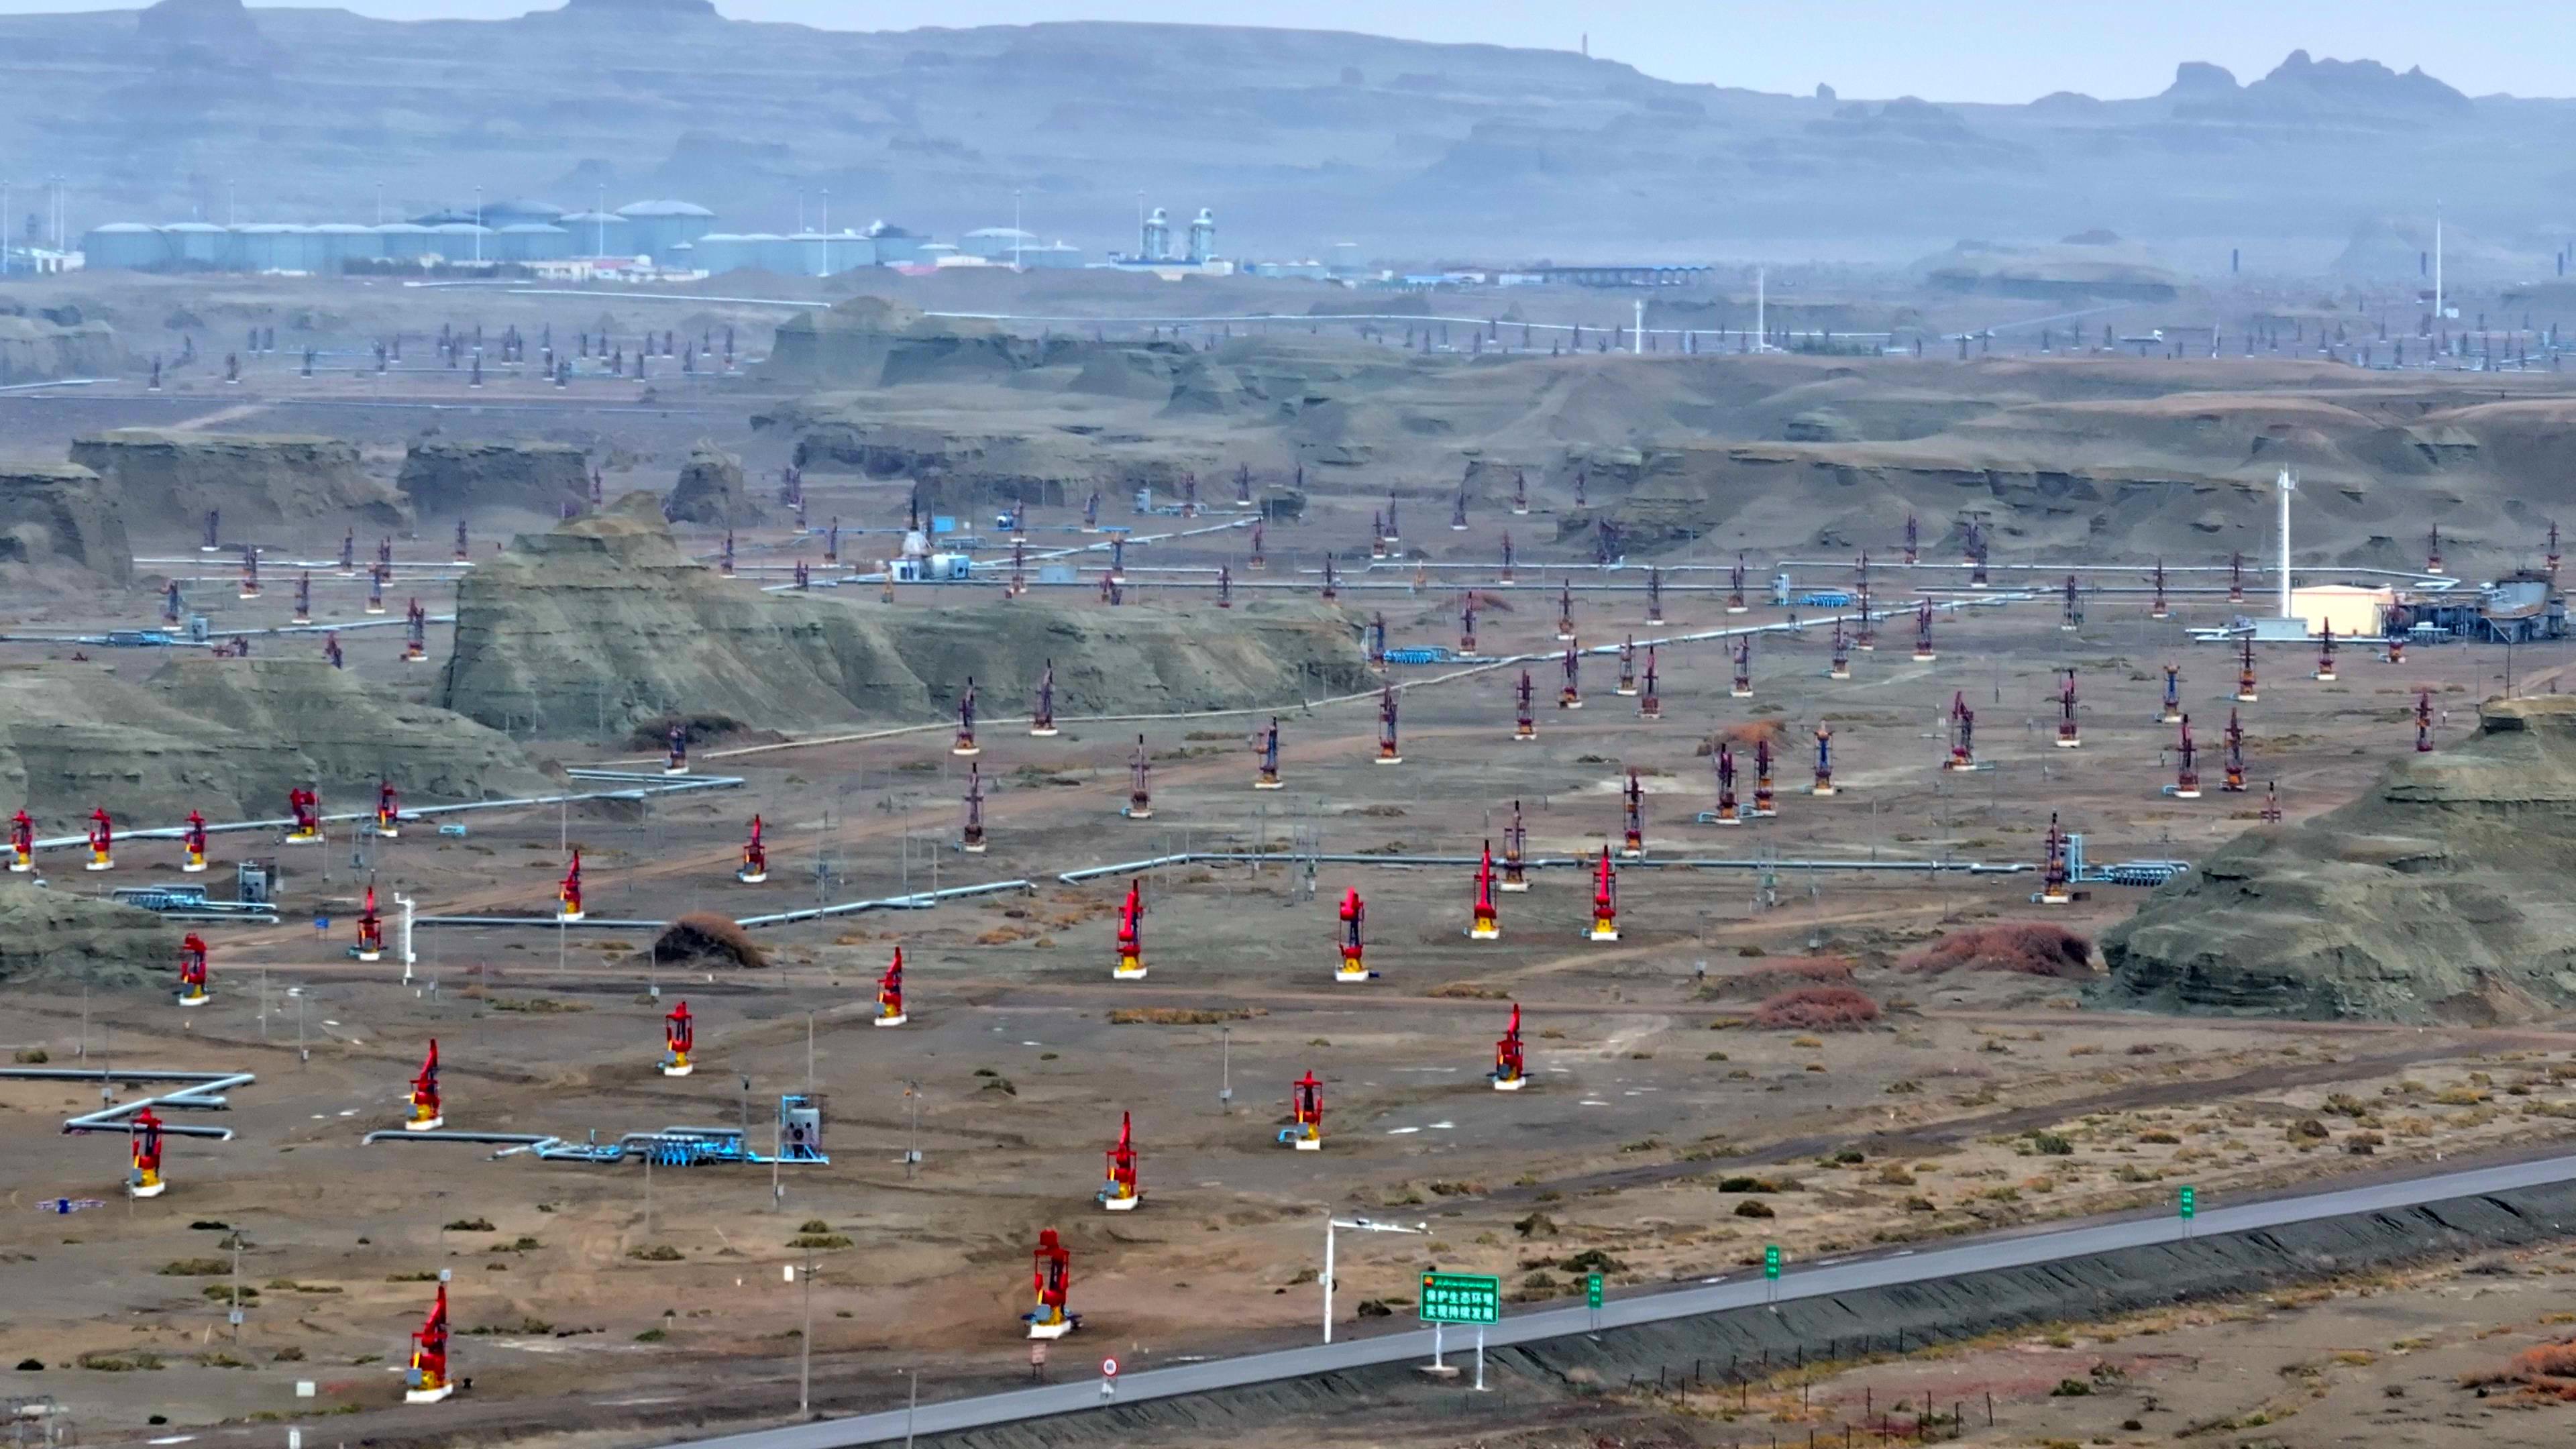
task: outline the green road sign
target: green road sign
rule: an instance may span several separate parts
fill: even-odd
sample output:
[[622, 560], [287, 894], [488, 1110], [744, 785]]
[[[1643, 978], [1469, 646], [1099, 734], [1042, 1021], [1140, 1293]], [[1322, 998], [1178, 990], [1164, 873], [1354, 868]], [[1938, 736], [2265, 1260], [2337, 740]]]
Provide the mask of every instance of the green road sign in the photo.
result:
[[1603, 1305], [1604, 1279], [1602, 1274], [1596, 1272], [1586, 1276], [1586, 1291], [1587, 1307], [1597, 1309]]
[[1492, 1325], [1499, 1322], [1500, 1283], [1498, 1277], [1434, 1272], [1422, 1274], [1419, 1304], [1420, 1321], [1427, 1323], [1473, 1324]]
[[2178, 1204], [2179, 1216], [2186, 1221], [2196, 1216], [2196, 1187], [2186, 1183], [2178, 1188]]
[[1769, 1280], [1776, 1280], [1781, 1276], [1782, 1262], [1782, 1252], [1777, 1244], [1766, 1244], [1764, 1252], [1764, 1277]]

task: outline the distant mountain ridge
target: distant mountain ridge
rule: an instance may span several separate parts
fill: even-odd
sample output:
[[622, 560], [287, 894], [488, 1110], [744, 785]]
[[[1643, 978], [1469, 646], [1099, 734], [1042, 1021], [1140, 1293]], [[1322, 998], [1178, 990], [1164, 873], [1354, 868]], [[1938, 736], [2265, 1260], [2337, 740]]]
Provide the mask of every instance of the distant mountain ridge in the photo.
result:
[[941, 236], [1010, 221], [1016, 191], [1028, 229], [1093, 251], [1131, 246], [1137, 196], [1179, 212], [1213, 207], [1226, 253], [1313, 257], [1346, 240], [1366, 255], [1701, 261], [1764, 257], [1900, 263], [1961, 235], [2042, 238], [2102, 227], [2207, 269], [2241, 246], [2251, 267], [2322, 267], [2365, 219], [2421, 209], [2435, 193], [2510, 256], [2546, 261], [2561, 223], [2552, 199], [2576, 134], [2576, 101], [2477, 102], [2421, 71], [2295, 54], [2245, 86], [2220, 67], [2187, 62], [2161, 95], [2108, 101], [2060, 93], [2020, 106], [1780, 95], [1666, 81], [1580, 54], [1310, 31], [1124, 22], [853, 33], [722, 19], [705, 0], [580, 0], [510, 20], [397, 23], [323, 9], [243, 9], [238, 0], [163, 0], [146, 11], [0, 16], [13, 104], [0, 108], [0, 154], [36, 155], [74, 180], [74, 225], [200, 218], [250, 221], [369, 220], [380, 180], [390, 215], [414, 215], [486, 196], [555, 192], [578, 205], [678, 194], [714, 208], [725, 230], [785, 232], [828, 191], [835, 225], [883, 218]]

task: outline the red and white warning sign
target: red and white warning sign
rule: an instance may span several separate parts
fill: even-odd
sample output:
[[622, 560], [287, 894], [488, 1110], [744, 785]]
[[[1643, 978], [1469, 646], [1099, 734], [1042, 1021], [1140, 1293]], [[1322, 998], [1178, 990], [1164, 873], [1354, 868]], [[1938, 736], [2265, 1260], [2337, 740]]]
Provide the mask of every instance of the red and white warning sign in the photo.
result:
[[1102, 1377], [1106, 1379], [1115, 1379], [1119, 1371], [1119, 1363], [1115, 1357], [1105, 1357], [1101, 1366]]

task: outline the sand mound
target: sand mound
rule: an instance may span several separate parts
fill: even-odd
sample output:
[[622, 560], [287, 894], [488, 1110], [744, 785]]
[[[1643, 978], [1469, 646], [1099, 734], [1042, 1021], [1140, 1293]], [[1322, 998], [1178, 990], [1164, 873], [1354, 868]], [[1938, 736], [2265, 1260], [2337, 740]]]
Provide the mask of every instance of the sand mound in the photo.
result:
[[508, 738], [434, 707], [405, 703], [317, 660], [191, 658], [173, 661], [138, 685], [88, 666], [48, 665], [0, 671], [0, 794], [24, 800], [41, 834], [73, 834], [91, 809], [103, 805], [120, 819], [169, 825], [194, 807], [213, 821], [281, 816], [289, 788], [318, 784], [328, 810], [369, 806], [379, 778], [391, 778], [408, 801], [425, 803], [545, 792], [553, 783]]
[[2454, 749], [2402, 758], [2356, 801], [2298, 826], [2258, 828], [2222, 847], [2102, 938], [2111, 977], [2090, 993], [2101, 1004], [2319, 1019], [2349, 1017], [2412, 1022], [2530, 1020], [2576, 1007], [2576, 911], [2563, 886], [2576, 857], [2576, 697], [2488, 702], [2477, 734]]
[[1068, 606], [1032, 596], [1005, 603], [983, 588], [950, 589], [938, 608], [881, 605], [871, 593], [765, 594], [687, 558], [659, 520], [611, 512], [522, 537], [463, 583], [456, 644], [437, 697], [468, 717], [560, 736], [615, 740], [649, 718], [704, 716], [797, 732], [946, 717], [972, 675], [989, 715], [1020, 711], [1046, 662], [1056, 665], [1058, 714], [1256, 707], [1367, 687], [1368, 670], [1353, 631], [1339, 615], [1310, 602], [1263, 603], [1218, 614]]
[[1957, 970], [2006, 973], [2083, 980], [2091, 976], [2092, 942], [2084, 936], [2051, 923], [2024, 922], [1975, 927], [1955, 932], [1908, 956], [1901, 965], [1905, 970], [1935, 975]]
[[383, 528], [399, 525], [406, 517], [400, 499], [363, 471], [357, 444], [339, 439], [296, 435], [227, 435], [119, 429], [75, 439], [70, 458], [110, 482], [134, 529], [182, 527], [195, 532], [207, 511], [220, 510], [227, 525], [269, 527], [320, 520]]
[[769, 959], [747, 931], [727, 917], [700, 912], [682, 915], [661, 933], [650, 950], [654, 960], [661, 965], [686, 967], [765, 968]]

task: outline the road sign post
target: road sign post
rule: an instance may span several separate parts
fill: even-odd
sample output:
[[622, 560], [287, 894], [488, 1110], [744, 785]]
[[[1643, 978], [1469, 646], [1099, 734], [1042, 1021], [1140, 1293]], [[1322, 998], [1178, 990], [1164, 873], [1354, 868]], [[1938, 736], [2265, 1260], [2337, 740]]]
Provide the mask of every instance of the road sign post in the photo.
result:
[[1491, 1325], [1499, 1322], [1500, 1281], [1499, 1277], [1436, 1272], [1423, 1272], [1418, 1307], [1420, 1321], [1433, 1325], [1448, 1324]]
[[1766, 1282], [1766, 1301], [1776, 1301], [1777, 1290], [1776, 1285], [1782, 1273], [1782, 1251], [1778, 1244], [1766, 1244], [1764, 1251], [1764, 1275]]
[[1119, 1370], [1118, 1360], [1114, 1357], [1105, 1357], [1101, 1365], [1101, 1380], [1100, 1393], [1103, 1398], [1115, 1397], [1116, 1387], [1116, 1380]]
[[2197, 1203], [2196, 1185], [2184, 1184], [2179, 1186], [2177, 1193], [2177, 1205], [2182, 1234], [2185, 1239], [2190, 1238], [2192, 1221], [2196, 1217]]
[[1586, 1306], [1590, 1313], [1591, 1327], [1597, 1331], [1599, 1324], [1599, 1312], [1603, 1304], [1604, 1294], [1604, 1275], [1596, 1272], [1586, 1275]]

